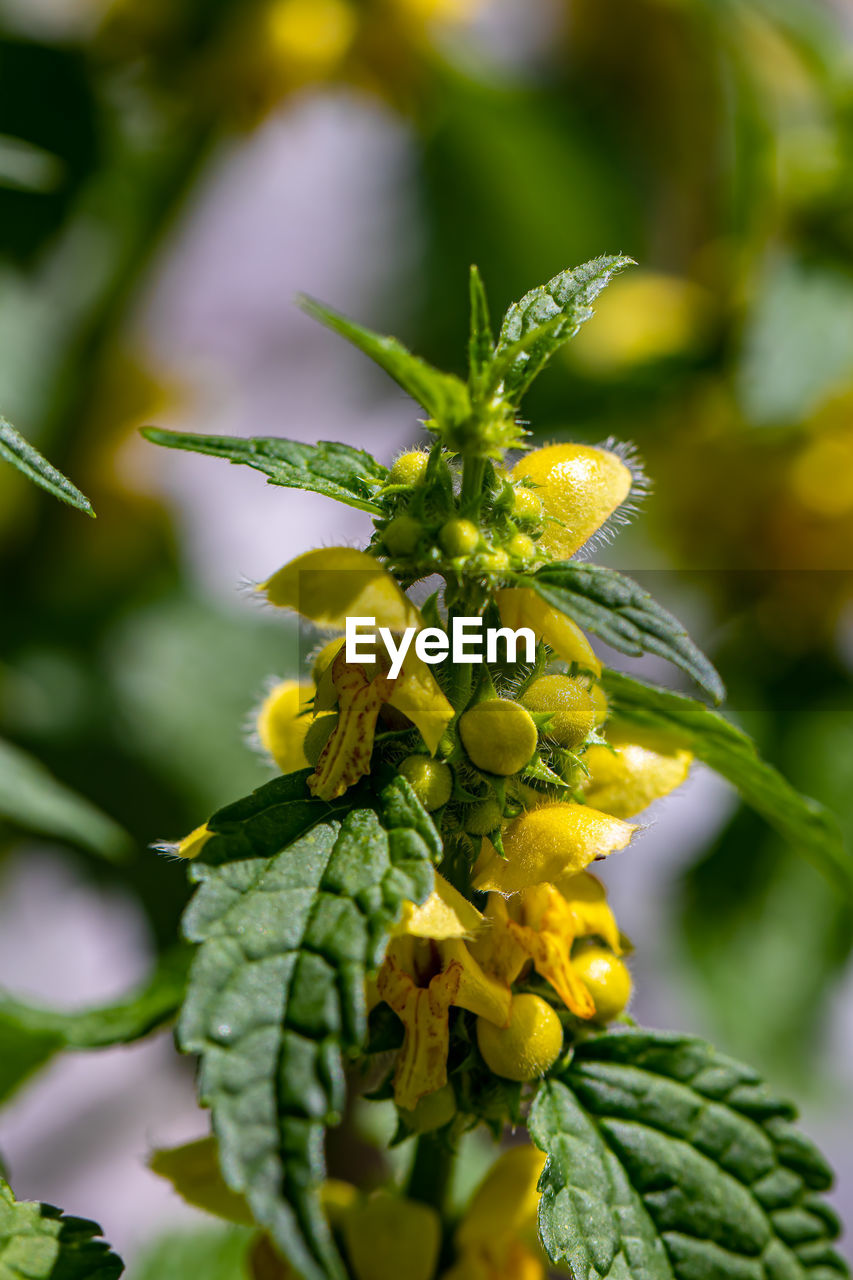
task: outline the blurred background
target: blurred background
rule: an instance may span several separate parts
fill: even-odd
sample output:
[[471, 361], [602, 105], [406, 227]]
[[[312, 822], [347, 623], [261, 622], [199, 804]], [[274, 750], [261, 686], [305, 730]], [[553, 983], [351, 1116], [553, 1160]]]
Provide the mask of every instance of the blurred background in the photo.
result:
[[[158, 450], [137, 435], [142, 423], [218, 433], [338, 439], [370, 448], [386, 463], [419, 433], [416, 410], [379, 371], [293, 308], [296, 290], [312, 293], [456, 371], [463, 366], [468, 263], [482, 267], [495, 311], [563, 268], [605, 252], [627, 252], [639, 262], [601, 298], [597, 316], [535, 387], [524, 407], [538, 439], [634, 440], [655, 483], [640, 518], [598, 557], [636, 575], [687, 622], [729, 684], [731, 713], [798, 786], [833, 807], [853, 837], [853, 14], [843, 0], [196, 0], [1, 0], [0, 22], [0, 411], [89, 494], [100, 518], [89, 522], [0, 466], [0, 733], [130, 832], [135, 853], [120, 863], [13, 814], [0, 828], [0, 986], [67, 1008], [120, 996], [173, 940], [187, 892], [184, 868], [147, 850], [152, 841], [177, 838], [271, 775], [249, 746], [246, 725], [271, 676], [295, 673], [297, 633], [244, 590], [308, 546], [364, 540], [369, 518], [211, 459]], [[853, 1222], [853, 984], [847, 973], [851, 915], [811, 867], [742, 807], [725, 784], [698, 767], [685, 789], [654, 813], [638, 846], [606, 868], [618, 919], [637, 945], [635, 1014], [641, 1022], [704, 1033], [801, 1099], [805, 1125], [839, 1170], [836, 1205]], [[60, 1058], [8, 1101], [0, 1116], [0, 1152], [18, 1193], [98, 1218], [137, 1279], [183, 1275], [209, 1249], [205, 1276], [235, 1275], [224, 1239], [144, 1168], [147, 1151], [204, 1133], [190, 1072], [165, 1033], [136, 1047]]]

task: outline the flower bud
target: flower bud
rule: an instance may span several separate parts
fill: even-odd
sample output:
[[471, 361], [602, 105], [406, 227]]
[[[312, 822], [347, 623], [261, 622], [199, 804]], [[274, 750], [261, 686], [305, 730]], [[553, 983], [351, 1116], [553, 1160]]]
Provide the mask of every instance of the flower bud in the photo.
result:
[[552, 718], [545, 732], [562, 746], [572, 750], [580, 746], [594, 727], [596, 718], [596, 708], [587, 684], [580, 679], [555, 674], [537, 677], [523, 693], [521, 701], [531, 712], [551, 714]]
[[403, 1109], [402, 1115], [409, 1128], [418, 1133], [430, 1132], [442, 1127], [450, 1122], [456, 1114], [457, 1107], [453, 1086], [448, 1082], [441, 1088], [421, 1098], [412, 1110]]
[[472, 521], [461, 518], [453, 518], [445, 523], [439, 532], [438, 539], [441, 547], [448, 556], [455, 558], [471, 555], [476, 549], [480, 541], [480, 533], [478, 528]]
[[498, 829], [502, 825], [503, 814], [501, 805], [495, 799], [490, 799], [472, 808], [467, 814], [464, 821], [464, 830], [470, 834], [484, 836]]
[[382, 533], [382, 540], [389, 553], [393, 556], [407, 556], [413, 554], [417, 548], [423, 535], [423, 528], [420, 523], [410, 516], [404, 514], [394, 518]]
[[538, 739], [536, 726], [531, 716], [522, 706], [504, 699], [493, 699], [475, 705], [463, 714], [459, 722], [459, 730], [463, 745], [473, 764], [485, 772], [505, 776], [516, 773], [526, 765], [535, 751]]
[[404, 453], [397, 458], [390, 469], [387, 482], [390, 485], [402, 485], [413, 487], [423, 482], [428, 464], [429, 458], [427, 453], [415, 450]]
[[453, 778], [451, 768], [446, 764], [432, 759], [425, 755], [413, 754], [404, 759], [398, 768], [398, 772], [407, 779], [424, 808], [430, 811], [441, 807], [450, 799]]
[[588, 990], [594, 1002], [596, 1020], [603, 1022], [612, 1021], [620, 1015], [628, 1004], [631, 995], [632, 983], [630, 972], [624, 961], [603, 947], [591, 947], [580, 951], [572, 960], [573, 968]]
[[477, 1019], [477, 1038], [480, 1051], [487, 1065], [497, 1076], [516, 1081], [528, 1081], [544, 1074], [554, 1063], [562, 1050], [563, 1032], [559, 1017], [546, 1001], [532, 993], [514, 996], [508, 1026], [501, 1028], [481, 1017]]

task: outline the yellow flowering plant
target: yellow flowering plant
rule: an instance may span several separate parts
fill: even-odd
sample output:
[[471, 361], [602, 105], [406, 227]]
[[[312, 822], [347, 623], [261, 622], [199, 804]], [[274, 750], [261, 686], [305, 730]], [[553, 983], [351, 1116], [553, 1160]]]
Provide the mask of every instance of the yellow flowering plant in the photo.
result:
[[[566, 1263], [576, 1278], [641, 1276], [661, 1280], [730, 1276], [831, 1279], [845, 1272], [831, 1245], [838, 1227], [819, 1195], [831, 1178], [817, 1151], [792, 1127], [793, 1109], [769, 1095], [755, 1075], [691, 1036], [639, 1029], [630, 1017], [630, 950], [592, 865], [633, 846], [643, 810], [684, 783], [694, 758], [713, 766], [849, 894], [852, 870], [831, 818], [758, 758], [750, 740], [709, 705], [606, 667], [589, 635], [630, 656], [653, 654], [679, 667], [715, 703], [725, 696], [718, 674], [676, 620], [630, 579], [585, 557], [631, 511], [647, 487], [634, 451], [620, 444], [555, 443], [531, 449], [518, 412], [523, 394], [554, 353], [591, 317], [593, 300], [629, 260], [603, 257], [558, 276], [511, 306], [494, 338], [481, 279], [472, 269], [468, 379], [438, 371], [402, 347], [309, 299], [304, 308], [370, 356], [423, 408], [430, 442], [385, 465], [362, 450], [340, 444], [196, 436], [146, 428], [149, 441], [250, 465], [276, 485], [313, 490], [371, 514], [374, 530], [366, 549], [323, 547], [293, 559], [256, 588], [261, 598], [311, 623], [317, 643], [308, 678], [277, 683], [257, 714], [257, 738], [282, 775], [216, 814], [175, 846], [197, 886], [182, 927], [195, 952], [177, 1028], [181, 1050], [199, 1057], [199, 1100], [212, 1111], [213, 1133], [204, 1143], [155, 1156], [155, 1165], [191, 1203], [256, 1228], [250, 1264], [256, 1278], [539, 1280], [549, 1263]], [[327, 1178], [323, 1139], [356, 1094], [396, 1110], [398, 1142], [410, 1150], [405, 1178], [357, 1188]], [[531, 1139], [500, 1157], [460, 1218], [449, 1193], [463, 1136], [484, 1127], [496, 1138], [527, 1127]], [[485, 652], [447, 657], [465, 631], [485, 637]]]

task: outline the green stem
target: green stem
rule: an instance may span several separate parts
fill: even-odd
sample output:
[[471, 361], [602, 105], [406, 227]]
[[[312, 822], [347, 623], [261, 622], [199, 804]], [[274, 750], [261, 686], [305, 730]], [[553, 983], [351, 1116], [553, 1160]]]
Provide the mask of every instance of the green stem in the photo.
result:
[[453, 1169], [455, 1154], [445, 1143], [428, 1133], [421, 1134], [417, 1140], [414, 1159], [406, 1191], [407, 1197], [435, 1208], [439, 1213], [443, 1213]]
[[486, 461], [483, 457], [467, 456], [463, 458], [462, 482], [460, 500], [460, 509], [465, 516], [478, 516], [482, 502], [482, 491], [485, 474]]

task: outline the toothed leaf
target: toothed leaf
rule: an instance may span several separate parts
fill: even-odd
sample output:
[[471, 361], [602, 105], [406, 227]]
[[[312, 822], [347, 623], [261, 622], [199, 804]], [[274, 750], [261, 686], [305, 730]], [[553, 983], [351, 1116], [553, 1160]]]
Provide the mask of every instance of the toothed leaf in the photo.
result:
[[365, 451], [343, 444], [322, 441], [315, 445], [274, 437], [248, 438], [215, 436], [191, 433], [182, 433], [148, 427], [141, 432], [150, 442], [167, 447], [227, 459], [230, 463], [247, 465], [267, 475], [269, 484], [317, 492], [359, 509], [378, 514], [383, 509], [372, 498], [387, 476], [387, 469]]
[[694, 755], [732, 783], [747, 804], [757, 811], [839, 888], [853, 896], [853, 859], [845, 848], [841, 832], [833, 815], [816, 801], [797, 792], [777, 770], [761, 758], [753, 741], [716, 711], [688, 697], [641, 682], [622, 673], [606, 670], [601, 677], [613, 715], [621, 720], [663, 732], [690, 749]]
[[405, 900], [423, 902], [433, 886], [432, 864], [440, 855], [439, 836], [405, 780], [397, 776], [377, 793], [365, 782], [332, 805], [309, 797], [306, 771], [271, 781], [246, 799], [219, 812], [208, 824], [212, 834], [189, 873], [200, 885], [183, 920], [185, 936], [199, 946], [178, 1031], [182, 1049], [201, 1057], [199, 1087], [202, 1103], [211, 1107], [226, 1184], [247, 1199], [257, 1221], [272, 1234], [280, 1251], [305, 1280], [325, 1280], [345, 1276], [315, 1194], [324, 1177], [323, 1136], [325, 1127], [338, 1121], [344, 1102], [342, 1052], [360, 1047], [366, 1038], [365, 977], [381, 962], [389, 929], [398, 918]]
[[712, 664], [689, 638], [682, 624], [631, 579], [611, 569], [598, 566], [571, 562], [561, 562], [543, 566], [525, 585], [531, 586], [551, 605], [622, 653], [635, 657], [650, 653], [665, 658], [689, 674], [715, 701], [720, 702], [725, 696], [724, 686]]
[[503, 372], [504, 392], [509, 400], [516, 403], [556, 351], [576, 334], [582, 324], [593, 315], [592, 303], [618, 272], [633, 263], [632, 259], [622, 256], [603, 256], [570, 270], [563, 271], [544, 285], [533, 289], [509, 308], [503, 322], [496, 351], [498, 359], [517, 343], [511, 361]]
[[0, 1177], [0, 1280], [115, 1280], [123, 1272], [123, 1264], [101, 1237], [101, 1229], [95, 1222], [65, 1215], [54, 1206], [30, 1201], [16, 1201], [7, 1183]]
[[832, 1175], [817, 1150], [793, 1125], [794, 1108], [771, 1095], [755, 1072], [715, 1052], [710, 1045], [689, 1036], [627, 1029], [594, 1037], [579, 1044], [567, 1069], [541, 1086], [528, 1117], [531, 1137], [549, 1157], [540, 1182], [540, 1233], [551, 1259], [568, 1262], [575, 1280], [827, 1280], [843, 1280], [849, 1270], [831, 1246], [838, 1233], [838, 1222], [819, 1194], [831, 1185]]
[[492, 362], [494, 353], [494, 342], [491, 327], [489, 309], [484, 283], [477, 267], [472, 265], [470, 273], [470, 326], [469, 349], [469, 368], [472, 385], [478, 385], [487, 372]]

